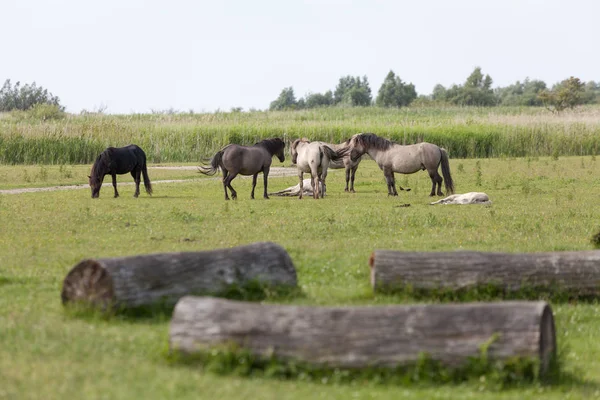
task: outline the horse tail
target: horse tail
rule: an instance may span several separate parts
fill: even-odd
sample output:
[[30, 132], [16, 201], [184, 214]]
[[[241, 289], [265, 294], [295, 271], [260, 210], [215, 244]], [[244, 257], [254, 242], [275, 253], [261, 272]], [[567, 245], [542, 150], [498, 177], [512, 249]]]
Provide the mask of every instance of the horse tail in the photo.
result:
[[215, 154], [212, 158], [210, 162], [209, 166], [200, 166], [198, 171], [206, 175], [214, 175], [219, 169], [221, 167], [223, 154], [224, 152], [225, 151], [221, 150]]
[[444, 148], [440, 148], [441, 156], [441, 161], [442, 173], [447, 194], [454, 194], [454, 184], [451, 175], [450, 170], [448, 153]]
[[145, 190], [151, 196], [153, 191], [152, 187], [151, 182], [148, 175], [146, 162], [144, 158], [144, 162], [142, 168], [142, 172]]
[[332, 161], [336, 161], [344, 157], [345, 153], [344, 154], [344, 150], [336, 151], [330, 147], [325, 145], [321, 146], [321, 151], [323, 155], [323, 153]]

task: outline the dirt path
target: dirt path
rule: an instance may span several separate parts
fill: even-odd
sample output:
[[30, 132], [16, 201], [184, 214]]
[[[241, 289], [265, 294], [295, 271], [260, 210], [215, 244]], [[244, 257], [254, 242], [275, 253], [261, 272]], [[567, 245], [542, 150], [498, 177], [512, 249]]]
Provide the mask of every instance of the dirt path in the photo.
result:
[[[0, 190], [0, 194], [16, 194], [38, 192], [43, 192], [80, 189], [89, 189], [89, 185], [85, 184], [81, 184], [79, 185], [70, 185], [43, 187], [10, 189]], [[297, 176], [297, 168], [272, 167], [268, 177], [276, 177]], [[167, 180], [160, 180], [152, 181], [152, 184], [169, 183], [194, 182], [219, 180], [222, 178], [218, 178], [213, 178]], [[178, 170], [197, 170], [197, 166], [159, 166], [155, 167], [149, 167], [149, 169]], [[134, 185], [134, 182], [118, 182], [119, 186], [124, 185]], [[103, 187], [112, 187], [112, 183], [103, 183]], [[240, 176], [243, 178], [251, 178], [251, 176]]]

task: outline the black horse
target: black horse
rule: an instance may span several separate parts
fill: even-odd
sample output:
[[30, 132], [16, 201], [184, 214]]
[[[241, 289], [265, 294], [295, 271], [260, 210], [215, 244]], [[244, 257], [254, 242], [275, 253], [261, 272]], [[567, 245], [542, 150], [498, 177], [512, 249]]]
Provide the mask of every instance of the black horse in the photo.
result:
[[263, 140], [252, 146], [243, 146], [235, 144], [230, 144], [226, 146], [214, 155], [211, 160], [209, 166], [201, 166], [199, 169], [201, 173], [208, 175], [214, 175], [220, 167], [223, 174], [223, 183], [225, 194], [225, 200], [229, 200], [227, 188], [231, 190], [231, 195], [234, 200], [237, 198], [237, 193], [231, 185], [231, 181], [239, 174], [244, 175], [253, 175], [253, 180], [251, 198], [254, 199], [254, 194], [258, 173], [263, 172], [264, 178], [264, 198], [268, 200], [267, 187], [267, 181], [273, 156], [276, 155], [281, 162], [285, 161], [284, 151], [285, 145], [282, 139], [278, 138]]
[[111, 175], [115, 198], [119, 196], [117, 189], [116, 175], [130, 172], [135, 181], [136, 187], [134, 197], [139, 197], [139, 192], [140, 178], [143, 173], [144, 185], [147, 193], [152, 195], [152, 188], [150, 180], [148, 176], [146, 162], [146, 156], [143, 150], [136, 145], [132, 144], [127, 146], [119, 148], [109, 147], [102, 152], [97, 158], [91, 169], [91, 175], [88, 176], [91, 189], [91, 194], [92, 198], [98, 198], [99, 194], [105, 175]]

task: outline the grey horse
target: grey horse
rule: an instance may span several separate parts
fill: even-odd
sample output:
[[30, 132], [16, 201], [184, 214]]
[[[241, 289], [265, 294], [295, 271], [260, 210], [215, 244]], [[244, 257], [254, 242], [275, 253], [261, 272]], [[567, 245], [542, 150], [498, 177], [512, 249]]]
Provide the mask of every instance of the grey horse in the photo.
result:
[[[441, 189], [442, 180], [445, 184], [446, 191], [451, 195], [454, 191], [454, 186], [450, 171], [448, 155], [446, 150], [434, 144], [424, 142], [411, 145], [400, 145], [371, 133], [361, 133], [353, 136], [350, 140], [350, 159], [356, 160], [367, 152], [376, 162], [384, 174], [388, 188], [388, 195], [397, 196], [394, 173], [411, 174], [421, 170], [427, 170], [432, 182], [432, 188], [430, 196], [443, 196]], [[441, 164], [443, 179], [438, 172], [438, 168]], [[401, 186], [399, 190], [405, 190]]]
[[252, 146], [245, 146], [234, 144], [227, 145], [213, 156], [208, 166], [202, 166], [198, 168], [200, 172], [207, 175], [213, 175], [221, 168], [223, 175], [223, 183], [225, 194], [225, 200], [229, 200], [227, 188], [231, 191], [231, 196], [234, 201], [237, 197], [237, 193], [231, 185], [231, 181], [239, 174], [244, 175], [252, 175], [253, 179], [251, 197], [253, 200], [258, 173], [263, 172], [264, 180], [264, 198], [268, 200], [267, 185], [268, 177], [273, 155], [277, 156], [281, 163], [285, 161], [284, 151], [285, 145], [282, 139], [278, 138], [263, 140]]

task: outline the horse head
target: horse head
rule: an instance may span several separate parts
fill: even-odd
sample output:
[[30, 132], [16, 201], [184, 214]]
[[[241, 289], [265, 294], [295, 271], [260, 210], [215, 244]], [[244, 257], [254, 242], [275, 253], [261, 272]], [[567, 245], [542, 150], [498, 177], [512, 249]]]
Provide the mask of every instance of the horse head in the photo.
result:
[[91, 198], [99, 198], [99, 193], [101, 188], [104, 175], [105, 169], [104, 161], [102, 155], [105, 153], [101, 153], [97, 158], [91, 169], [91, 175], [88, 175], [88, 180], [91, 190]]
[[100, 190], [102, 183], [99, 178], [98, 176], [92, 176], [88, 175], [90, 188], [91, 188], [91, 197], [94, 198], [98, 198]]
[[357, 134], [352, 136], [349, 147], [350, 149], [350, 157], [351, 161], [355, 162], [363, 155], [364, 155], [366, 151], [366, 147], [361, 135], [362, 134]]
[[292, 158], [292, 163], [295, 164], [297, 163], [297, 159], [298, 155], [297, 147], [301, 142], [303, 143], [307, 143], [311, 142], [306, 138], [303, 138], [301, 139], [297, 139], [293, 141], [290, 147], [290, 151]]
[[285, 156], [284, 152], [285, 148], [285, 144], [283, 140], [279, 138], [276, 138], [275, 140], [277, 144], [277, 150], [275, 154], [279, 160], [279, 161], [283, 163], [285, 160]]

